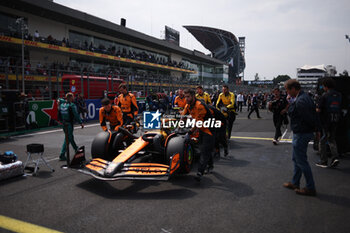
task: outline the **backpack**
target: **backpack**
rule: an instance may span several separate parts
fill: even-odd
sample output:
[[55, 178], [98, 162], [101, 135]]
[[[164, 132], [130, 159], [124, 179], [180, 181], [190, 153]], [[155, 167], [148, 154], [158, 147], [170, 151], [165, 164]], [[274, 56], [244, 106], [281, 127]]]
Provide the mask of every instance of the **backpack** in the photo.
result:
[[[203, 105], [205, 108], [207, 112], [207, 114], [205, 118], [206, 119], [210, 118], [214, 118], [215, 120], [219, 120], [223, 123], [222, 127], [226, 125], [226, 118], [222, 113], [221, 111], [220, 111], [215, 107], [213, 105], [209, 105], [205, 104], [204, 100], [199, 100]], [[210, 110], [212, 110], [213, 114], [212, 114]]]
[[326, 106], [328, 117], [329, 122], [332, 123], [336, 123], [340, 121], [341, 111], [341, 103], [342, 99], [340, 93], [333, 91], [327, 96], [326, 102]]
[[0, 162], [4, 164], [8, 164], [11, 163], [16, 162], [17, 158], [17, 155], [12, 151], [7, 151], [4, 153], [0, 154]]

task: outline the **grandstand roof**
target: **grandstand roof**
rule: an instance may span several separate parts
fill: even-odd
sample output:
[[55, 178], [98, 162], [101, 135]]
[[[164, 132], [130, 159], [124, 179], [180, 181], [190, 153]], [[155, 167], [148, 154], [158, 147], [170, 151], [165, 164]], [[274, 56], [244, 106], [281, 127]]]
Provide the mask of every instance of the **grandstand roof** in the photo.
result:
[[[184, 26], [203, 46], [213, 53], [215, 58], [225, 61], [230, 61], [231, 57], [235, 57], [236, 50], [239, 49], [239, 43], [235, 35], [230, 32], [219, 29], [207, 27], [197, 26]], [[241, 53], [239, 54], [243, 57]]]
[[326, 69], [324, 65], [323, 64], [321, 65], [312, 66], [310, 65], [305, 65], [299, 68], [301, 70], [317, 70], [321, 71], [326, 72]]
[[66, 24], [71, 25], [93, 31], [129, 41], [158, 49], [179, 54], [193, 60], [213, 65], [224, 64], [226, 63], [222, 61], [208, 56], [199, 52], [186, 49], [173, 44], [164, 40], [159, 39], [131, 29], [88, 14], [56, 3], [48, 0], [5, 0], [0, 2], [1, 5], [18, 10]]

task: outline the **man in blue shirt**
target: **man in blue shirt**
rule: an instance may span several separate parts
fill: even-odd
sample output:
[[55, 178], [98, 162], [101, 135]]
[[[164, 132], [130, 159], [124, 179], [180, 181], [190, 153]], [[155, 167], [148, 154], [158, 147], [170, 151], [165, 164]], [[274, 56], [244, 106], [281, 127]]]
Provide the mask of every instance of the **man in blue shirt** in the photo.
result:
[[[293, 150], [292, 158], [294, 165], [294, 172], [292, 181], [283, 184], [284, 187], [295, 190], [296, 193], [301, 195], [316, 196], [316, 191], [313, 177], [311, 169], [307, 159], [307, 150], [309, 142], [313, 137], [313, 133], [318, 126], [317, 121], [316, 108], [314, 103], [308, 94], [303, 92], [301, 89], [300, 83], [295, 79], [291, 79], [286, 81], [284, 86], [288, 94], [295, 99], [290, 105], [288, 111], [291, 123], [291, 128], [293, 132], [293, 138], [292, 142]], [[306, 182], [306, 187], [300, 190], [300, 180], [303, 174], [304, 174]]]

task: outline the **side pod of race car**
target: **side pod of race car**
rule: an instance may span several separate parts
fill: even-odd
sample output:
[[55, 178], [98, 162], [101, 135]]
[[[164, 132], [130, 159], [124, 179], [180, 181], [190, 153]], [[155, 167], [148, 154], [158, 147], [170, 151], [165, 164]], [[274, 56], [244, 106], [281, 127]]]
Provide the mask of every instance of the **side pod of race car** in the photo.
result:
[[193, 163], [194, 155], [194, 151], [191, 143], [186, 141], [184, 134], [174, 133], [163, 130], [148, 132], [139, 137], [137, 137], [124, 128], [120, 128], [119, 132], [100, 132], [94, 139], [92, 143], [91, 150], [92, 160], [81, 167], [78, 171], [96, 178], [102, 180], [110, 181], [123, 179], [152, 180], [167, 180], [173, 175], [177, 173], [189, 173]]

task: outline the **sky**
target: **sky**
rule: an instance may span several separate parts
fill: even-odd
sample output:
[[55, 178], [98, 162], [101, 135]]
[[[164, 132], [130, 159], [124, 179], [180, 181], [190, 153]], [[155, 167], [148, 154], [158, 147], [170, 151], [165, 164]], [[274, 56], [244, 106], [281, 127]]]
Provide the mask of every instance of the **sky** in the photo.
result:
[[180, 32], [180, 46], [191, 50], [195, 49], [210, 54], [183, 26], [185, 25], [214, 27], [231, 32], [237, 37], [246, 36], [245, 60], [246, 58], [245, 80], [252, 80], [257, 72], [261, 80], [270, 80], [279, 75], [288, 75], [294, 79], [296, 75], [296, 69], [305, 65], [334, 65], [340, 74], [345, 70], [350, 71], [350, 42], [344, 38], [346, 34], [350, 35], [350, 0], [344, 0], [242, 0], [238, 1], [234, 0], [179, 0], [175, 1], [161, 0], [98, 0], [53, 0], [55, 2], [63, 5], [115, 23], [120, 25], [120, 18], [126, 18], [126, 27], [160, 39], [164, 37], [165, 24]]

